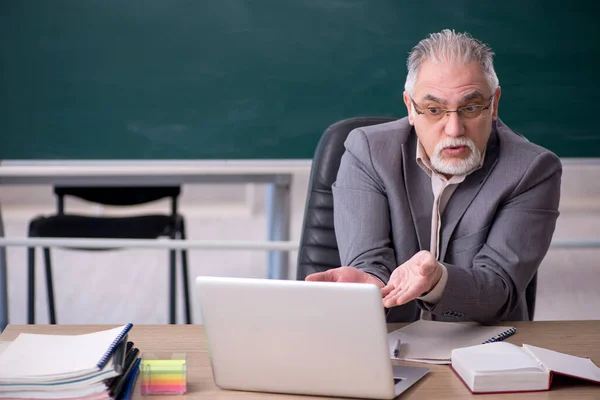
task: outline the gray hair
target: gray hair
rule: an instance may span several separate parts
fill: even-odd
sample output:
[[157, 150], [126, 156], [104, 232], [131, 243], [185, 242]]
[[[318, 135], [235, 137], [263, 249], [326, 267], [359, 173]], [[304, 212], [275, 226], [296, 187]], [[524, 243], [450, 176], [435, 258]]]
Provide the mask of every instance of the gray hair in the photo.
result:
[[411, 96], [414, 95], [414, 86], [417, 80], [418, 74], [421, 66], [424, 61], [429, 59], [438, 64], [443, 62], [458, 61], [467, 64], [474, 61], [479, 63], [487, 81], [490, 89], [493, 93], [499, 86], [499, 81], [493, 66], [493, 58], [494, 54], [489, 46], [474, 38], [467, 33], [457, 33], [453, 30], [445, 29], [438, 33], [432, 33], [426, 38], [420, 41], [411, 51], [407, 60], [407, 66], [408, 72], [405, 84], [405, 89]]

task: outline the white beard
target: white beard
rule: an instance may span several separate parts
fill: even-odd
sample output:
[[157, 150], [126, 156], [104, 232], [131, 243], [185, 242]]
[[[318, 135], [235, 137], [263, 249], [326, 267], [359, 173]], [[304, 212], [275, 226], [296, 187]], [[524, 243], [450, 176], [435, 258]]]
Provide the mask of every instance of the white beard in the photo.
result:
[[[472, 140], [464, 137], [459, 137], [457, 138], [447, 138], [438, 143], [435, 148], [433, 156], [430, 161], [433, 168], [439, 173], [449, 175], [459, 175], [468, 174], [478, 168], [481, 161], [481, 153], [477, 148]], [[470, 150], [468, 157], [462, 160], [456, 159], [446, 159], [442, 157], [442, 151], [447, 147], [454, 147], [457, 146], [467, 146]]]

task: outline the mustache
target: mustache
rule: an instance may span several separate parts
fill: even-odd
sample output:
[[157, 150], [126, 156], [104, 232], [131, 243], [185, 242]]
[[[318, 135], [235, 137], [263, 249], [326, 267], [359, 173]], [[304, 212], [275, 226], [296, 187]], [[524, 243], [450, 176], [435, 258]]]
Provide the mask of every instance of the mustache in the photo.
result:
[[471, 139], [463, 137], [459, 137], [457, 138], [446, 138], [441, 141], [437, 144], [435, 149], [435, 153], [440, 153], [444, 148], [451, 147], [465, 146], [469, 148], [472, 152], [476, 152], [476, 147], [474, 142]]

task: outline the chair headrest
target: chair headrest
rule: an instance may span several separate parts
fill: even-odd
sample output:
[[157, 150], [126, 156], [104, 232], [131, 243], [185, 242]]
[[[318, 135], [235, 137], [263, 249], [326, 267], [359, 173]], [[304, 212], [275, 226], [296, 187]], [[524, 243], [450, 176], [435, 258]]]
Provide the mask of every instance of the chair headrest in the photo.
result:
[[380, 117], [358, 117], [342, 120], [328, 127], [320, 138], [314, 154], [311, 175], [312, 182], [311, 189], [324, 190], [331, 190], [331, 185], [335, 182], [341, 159], [345, 150], [344, 143], [347, 137], [352, 130], [357, 128], [385, 123], [396, 120], [398, 118]]

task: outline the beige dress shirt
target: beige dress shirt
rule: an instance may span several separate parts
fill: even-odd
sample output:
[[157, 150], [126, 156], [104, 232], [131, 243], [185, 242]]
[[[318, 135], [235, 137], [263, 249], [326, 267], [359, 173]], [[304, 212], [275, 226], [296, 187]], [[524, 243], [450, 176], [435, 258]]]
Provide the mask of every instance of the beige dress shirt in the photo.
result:
[[[432, 214], [431, 228], [430, 251], [437, 261], [439, 258], [439, 240], [441, 228], [441, 218], [445, 208], [449, 200], [459, 184], [466, 178], [466, 174], [453, 176], [449, 179], [433, 170], [429, 158], [419, 140], [417, 144], [416, 160], [418, 164], [430, 177], [434, 198]], [[417, 298], [423, 301], [434, 304], [438, 302], [441, 297], [447, 282], [447, 269], [443, 264], [439, 263], [442, 269], [442, 275], [436, 286], [424, 296]], [[482, 167], [484, 158], [483, 156], [477, 169]], [[424, 319], [427, 316], [423, 315]]]

